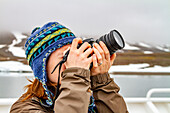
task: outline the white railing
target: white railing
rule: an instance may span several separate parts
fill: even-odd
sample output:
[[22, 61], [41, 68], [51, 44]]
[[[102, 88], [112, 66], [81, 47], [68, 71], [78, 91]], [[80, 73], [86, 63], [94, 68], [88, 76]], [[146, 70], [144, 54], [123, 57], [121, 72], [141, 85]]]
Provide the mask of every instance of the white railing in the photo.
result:
[[170, 88], [152, 88], [154, 89], [150, 89], [147, 93], [146, 98], [125, 98], [126, 103], [146, 103], [146, 104], [150, 109], [153, 113], [160, 113], [156, 106], [152, 103], [155, 102], [157, 102], [160, 103], [158, 102], [163, 103], [170, 103], [170, 97], [165, 98], [164, 96], [164, 98], [158, 97], [154, 97], [154, 98], [150, 96], [154, 93], [170, 93]]
[[[147, 100], [148, 100], [147, 103], [148, 107], [155, 113], [161, 113], [159, 111], [153, 103], [154, 102], [150, 99], [152, 99], [151, 96], [153, 93], [168, 93], [169, 92], [170, 94], [170, 88], [156, 88], [149, 90], [146, 96]], [[163, 100], [162, 101], [160, 97], [159, 100], [159, 102], [165, 102], [165, 99]], [[170, 100], [170, 98], [169, 98], [168, 97], [166, 103], [169, 99]], [[170, 102], [170, 101], [169, 101], [169, 102]]]

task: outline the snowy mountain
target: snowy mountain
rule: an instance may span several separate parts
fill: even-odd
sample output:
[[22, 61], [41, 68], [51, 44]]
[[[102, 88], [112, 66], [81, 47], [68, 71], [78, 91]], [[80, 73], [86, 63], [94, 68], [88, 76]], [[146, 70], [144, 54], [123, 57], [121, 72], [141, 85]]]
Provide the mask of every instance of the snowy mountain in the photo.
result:
[[[124, 69], [126, 70], [125, 67], [128, 66], [128, 68], [132, 64], [136, 65], [139, 64], [143, 65], [143, 63], [144, 63], [148, 65], [144, 68], [157, 66], [170, 66], [170, 56], [169, 58], [170, 52], [170, 46], [154, 46], [151, 44], [146, 43], [142, 42], [136, 43], [131, 44], [133, 43], [126, 42], [125, 44], [125, 48], [123, 50], [119, 50], [117, 53], [117, 56], [114, 66], [118, 65], [122, 65], [126, 66], [121, 69], [125, 68]], [[17, 32], [1, 32], [0, 35], [0, 71], [3, 71], [9, 68], [11, 72], [12, 71], [18, 70], [23, 71], [23, 65], [25, 68], [24, 72], [25, 71], [31, 71], [31, 69], [24, 66], [27, 65], [28, 67], [25, 57], [24, 45], [26, 40], [29, 35], [25, 33]], [[13, 66], [15, 63], [15, 69], [4, 64], [7, 64]]]
[[127, 42], [125, 45], [125, 48], [123, 49], [125, 52], [132, 51], [139, 52], [143, 52], [147, 54], [155, 53], [164, 52], [170, 52], [170, 45], [169, 47], [167, 46], [153, 46], [153, 45], [142, 42], [137, 43], [133, 44], [131, 44]]

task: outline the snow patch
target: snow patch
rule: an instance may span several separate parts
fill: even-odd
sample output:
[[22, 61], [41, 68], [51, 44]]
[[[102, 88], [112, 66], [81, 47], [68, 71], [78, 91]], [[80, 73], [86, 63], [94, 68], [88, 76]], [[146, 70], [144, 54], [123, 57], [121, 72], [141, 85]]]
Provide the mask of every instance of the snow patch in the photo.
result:
[[144, 64], [135, 64], [123, 65], [119, 65], [111, 66], [110, 71], [109, 69], [109, 73], [118, 72], [162, 72], [165, 73], [163, 72], [168, 73], [170, 72], [170, 66], [167, 67], [157, 66], [146, 68], [150, 65], [146, 63], [142, 63]]
[[170, 50], [166, 48], [164, 48], [160, 46], [156, 46], [156, 48], [166, 52], [170, 52]]
[[7, 45], [0, 45], [0, 48], [2, 48], [6, 46]]
[[23, 47], [9, 47], [9, 51], [12, 52], [13, 55], [19, 57], [25, 57], [25, 53], [24, 49], [21, 48]]
[[147, 44], [141, 42], [137, 44], [140, 44], [138, 45], [145, 47], [150, 48], [151, 46]]
[[143, 69], [147, 72], [170, 72], [170, 66], [164, 67], [156, 65], [153, 67]]
[[2, 61], [4, 62], [0, 62], [0, 71], [15, 71], [13, 72], [17, 71], [15, 72], [22, 71], [32, 71], [29, 65], [25, 65], [22, 63], [15, 61]]
[[153, 54], [153, 52], [151, 51], [144, 51], [144, 54]]
[[141, 50], [137, 47], [131, 46], [130, 45], [126, 43], [124, 48], [122, 49], [129, 50]]

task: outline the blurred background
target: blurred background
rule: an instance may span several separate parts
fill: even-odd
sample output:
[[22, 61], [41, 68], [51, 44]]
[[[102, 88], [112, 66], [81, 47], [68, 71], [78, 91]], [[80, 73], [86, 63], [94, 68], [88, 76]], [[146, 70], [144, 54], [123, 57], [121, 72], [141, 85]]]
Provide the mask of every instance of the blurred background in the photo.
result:
[[[12, 103], [24, 92], [23, 87], [29, 83], [26, 78], [33, 79], [33, 74], [25, 59], [24, 44], [31, 32], [36, 27], [40, 27], [51, 21], [56, 21], [64, 25], [73, 31], [73, 32], [77, 37], [88, 38], [92, 37], [96, 39], [116, 28], [121, 33], [125, 40], [126, 44], [124, 49], [117, 52], [117, 57], [113, 65], [110, 69], [109, 72], [116, 82], [120, 87], [120, 93], [125, 99], [127, 103], [129, 111], [132, 113], [170, 113], [170, 94], [169, 90], [170, 86], [170, 23], [170, 0], [61, 0], [0, 0], [0, 112], [8, 112], [8, 111]], [[146, 95], [152, 95], [152, 98]]]

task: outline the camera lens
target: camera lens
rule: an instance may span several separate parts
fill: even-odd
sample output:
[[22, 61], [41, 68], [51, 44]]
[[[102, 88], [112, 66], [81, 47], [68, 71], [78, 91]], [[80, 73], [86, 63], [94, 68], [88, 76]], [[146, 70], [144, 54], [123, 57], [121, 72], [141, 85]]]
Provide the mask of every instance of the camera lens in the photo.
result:
[[120, 34], [118, 33], [120, 32], [118, 32], [115, 30], [112, 32], [116, 42], [120, 47], [121, 50], [124, 46], [124, 42]]
[[106, 34], [95, 41], [98, 43], [100, 42], [98, 41], [103, 41], [107, 47], [110, 53], [110, 55], [111, 55], [117, 51], [117, 50], [122, 49], [124, 48], [125, 44], [123, 39], [120, 33], [116, 30], [112, 30], [109, 34]]

